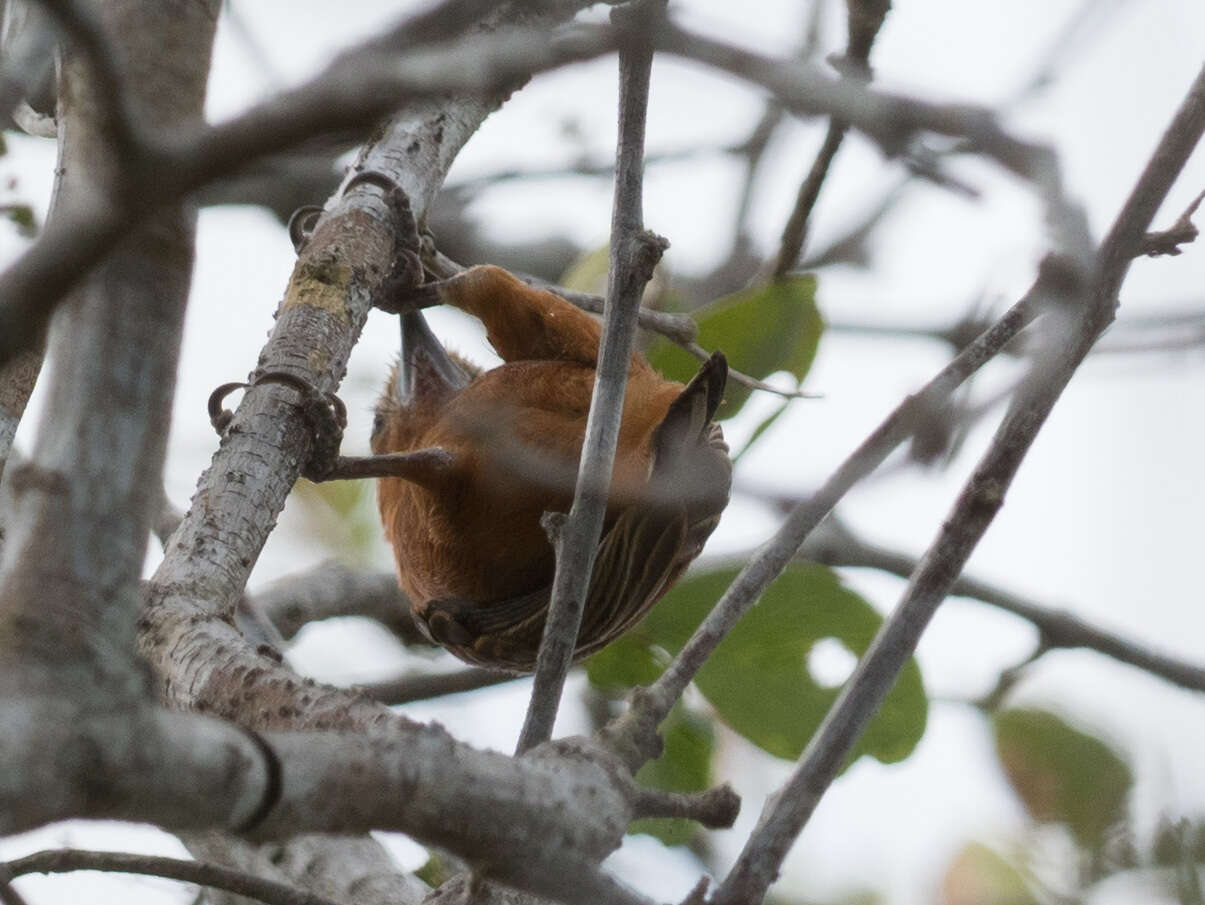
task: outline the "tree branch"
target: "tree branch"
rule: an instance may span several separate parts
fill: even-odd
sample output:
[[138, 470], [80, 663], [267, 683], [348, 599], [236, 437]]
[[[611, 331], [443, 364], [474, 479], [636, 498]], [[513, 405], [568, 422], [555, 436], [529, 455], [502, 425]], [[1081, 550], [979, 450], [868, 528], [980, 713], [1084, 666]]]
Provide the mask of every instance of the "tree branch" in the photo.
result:
[[1003, 130], [990, 109], [966, 105], [936, 104], [859, 86], [850, 80], [833, 79], [797, 61], [774, 59], [696, 34], [667, 22], [653, 35], [657, 49], [726, 71], [768, 89], [790, 109], [801, 115], [826, 114], [847, 122], [878, 143], [883, 153], [893, 157], [907, 152], [913, 139], [923, 131], [965, 139], [968, 149], [985, 155], [1033, 185], [1045, 207], [1045, 220], [1052, 233], [1056, 249], [1079, 273], [1087, 273], [1091, 265], [1092, 243], [1083, 210], [1067, 198], [1056, 156], [1049, 146], [1019, 140]]
[[[502, 88], [535, 73], [613, 50], [612, 33], [608, 28], [584, 30], [550, 40], [546, 29], [527, 28], [477, 35], [418, 50], [411, 48], [400, 62], [396, 54], [369, 43], [345, 53], [313, 80], [218, 126], [178, 130], [161, 144], [144, 146], [122, 182], [130, 188], [117, 198], [83, 198], [64, 210], [31, 247], [0, 278], [0, 365], [37, 342], [55, 306], [86, 272], [108, 254], [126, 232], [165, 205], [268, 154], [286, 150], [320, 135], [371, 128], [381, 117], [408, 104], [426, 100], [438, 109], [438, 98], [452, 92], [489, 100]], [[411, 197], [416, 209], [425, 210], [429, 197]]]
[[[0, 579], [0, 642], [6, 664], [22, 663], [79, 702], [143, 697], [143, 674], [134, 662], [133, 629], [139, 606], [137, 588], [150, 526], [155, 515], [191, 268], [194, 219], [181, 205], [164, 208], [101, 266], [67, 305], [49, 336], [56, 366], [50, 377], [47, 411], [31, 461], [12, 475], [16, 501], [9, 538], [8, 569]], [[173, 24], [186, 33], [171, 58], [139, 55], [142, 47], [124, 46], [118, 62], [125, 69], [151, 75], [129, 99], [149, 125], [169, 131], [200, 115], [214, 23], [201, 3], [186, 16], [173, 14]], [[96, 168], [112, 166], [105, 106], [93, 93], [92, 71], [78, 62], [66, 64], [60, 193], [66, 208], [77, 198], [95, 196], [108, 180]], [[165, 11], [153, 4], [131, 4], [106, 12], [113, 27], [158, 28]], [[162, 79], [171, 90], [151, 86]], [[73, 688], [86, 674], [91, 681]]]
[[641, 751], [712, 652], [796, 554], [804, 539], [831, 511], [848, 490], [871, 473], [927, 419], [927, 413], [940, 406], [962, 382], [998, 353], [1035, 316], [1036, 302], [1047, 283], [1058, 280], [1058, 267], [1048, 263], [1034, 286], [998, 322], [945, 367], [925, 387], [905, 400], [841, 465], [810, 499], [796, 507], [773, 537], [747, 563], [700, 626], [656, 682], [635, 694], [631, 708], [603, 731], [603, 741], [618, 752], [633, 770], [643, 762]]
[[1189, 205], [1173, 225], [1167, 230], [1147, 233], [1143, 238], [1138, 254], [1153, 257], [1164, 255], [1176, 256], [1182, 252], [1181, 245], [1193, 242], [1199, 234], [1197, 227], [1192, 222], [1192, 216], [1205, 198], [1204, 190]]
[[[261, 833], [295, 832], [303, 826], [351, 830], [386, 824], [461, 854], [488, 878], [573, 901], [640, 902], [598, 871], [597, 861], [618, 844], [629, 817], [628, 781], [613, 765], [604, 771], [593, 756], [561, 756], [559, 747], [519, 760], [475, 752], [435, 728], [417, 726], [361, 695], [301, 680], [270, 655], [249, 650], [228, 621], [246, 578], [308, 451], [312, 435], [291, 387], [263, 383], [245, 394], [208, 472], [202, 477], [189, 514], [174, 535], [148, 590], [139, 641], [167, 699], [176, 706], [213, 712], [260, 731], [276, 751], [284, 773], [282, 800], [263, 818]], [[443, 98], [397, 116], [362, 154], [355, 172], [370, 171], [382, 178], [360, 182], [322, 217], [304, 248], [259, 366], [286, 370], [325, 392], [334, 388], [373, 297], [392, 266], [398, 227], [376, 184], [390, 180], [403, 187], [419, 220], [457, 151], [489, 109], [474, 98]], [[589, 792], [589, 812], [577, 813], [575, 793], [592, 785], [588, 773], [612, 789]], [[516, 848], [513, 829], [520, 819], [533, 846]], [[281, 730], [320, 730], [334, 733], [279, 734]], [[377, 746], [400, 745], [392, 756]]]
[[[804, 182], [800, 187], [795, 204], [782, 233], [779, 251], [772, 270], [772, 277], [777, 280], [791, 270], [800, 257], [807, 234], [809, 220], [831, 165], [842, 143], [849, 124], [834, 117], [830, 122], [823, 144]], [[890, 7], [890, 0], [848, 0], [848, 38], [846, 52], [838, 64], [846, 75], [862, 81], [869, 81], [872, 72], [868, 64], [870, 51]]]
[[633, 350], [640, 299], [667, 242], [643, 230], [642, 200], [643, 152], [652, 52], [645, 36], [650, 20], [664, 16], [664, 0], [647, 0], [633, 10], [614, 10], [611, 19], [625, 30], [619, 53], [620, 82], [619, 129], [611, 239], [611, 264], [604, 324], [594, 387], [573, 502], [567, 518], [555, 536], [556, 561], [551, 602], [536, 667], [532, 697], [517, 748], [520, 754], [550, 739], [565, 677], [572, 659], [591, 572], [603, 524], [629, 366]]
[[418, 630], [410, 614], [409, 601], [399, 587], [395, 573], [356, 569], [332, 560], [300, 573], [282, 578], [268, 585], [255, 595], [252, 604], [254, 609], [272, 624], [285, 640], [290, 640], [308, 623], [341, 616], [360, 616], [372, 619], [382, 624], [407, 644], [431, 645]]
[[[1060, 648], [1081, 648], [1093, 650], [1190, 690], [1205, 691], [1205, 668], [1148, 649], [1126, 637], [1091, 625], [1068, 611], [1050, 608], [990, 583], [961, 575], [950, 588], [949, 594], [970, 598], [1013, 614], [1033, 624], [1040, 633], [1039, 648], [1042, 652]], [[801, 558], [836, 567], [870, 568], [907, 579], [920, 563], [915, 557], [867, 542], [853, 533], [833, 514], [810, 536], [798, 552]]]
[[0, 902], [3, 905], [27, 905], [25, 900], [13, 887], [10, 881], [2, 875], [6, 872], [6, 867], [0, 864]]
[[32, 873], [58, 873], [86, 870], [148, 875], [167, 878], [223, 890], [257, 899], [269, 905], [337, 905], [332, 900], [298, 889], [214, 864], [164, 857], [111, 852], [63, 849], [41, 851], [0, 865], [0, 871], [7, 870], [13, 878]]
[[960, 494], [953, 511], [912, 576], [902, 600], [875, 639], [807, 747], [790, 779], [768, 804], [738, 860], [713, 898], [714, 905], [731, 905], [760, 899], [776, 876], [783, 858], [914, 650], [922, 632], [1002, 504], [1005, 493], [1042, 424], [1075, 371], [1112, 318], [1119, 288], [1146, 230], [1205, 129], [1205, 73], [1202, 69], [1096, 256], [1091, 283], [1079, 290], [1052, 297], [1055, 308], [1049, 342], [1031, 367], [991, 445]]
[[394, 706], [475, 690], [513, 681], [521, 677], [514, 674], [470, 667], [447, 673], [420, 673], [408, 674], [396, 679], [358, 685], [359, 689], [382, 703]]

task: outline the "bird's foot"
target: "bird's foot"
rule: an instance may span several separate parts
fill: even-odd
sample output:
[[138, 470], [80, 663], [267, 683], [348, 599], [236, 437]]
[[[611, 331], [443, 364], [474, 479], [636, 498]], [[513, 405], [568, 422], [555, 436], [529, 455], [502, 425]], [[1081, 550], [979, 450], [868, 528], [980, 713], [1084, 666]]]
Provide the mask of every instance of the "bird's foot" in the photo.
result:
[[235, 382], [224, 384], [215, 389], [208, 399], [208, 412], [211, 423], [220, 436], [225, 436], [234, 416], [233, 412], [222, 407], [225, 397], [237, 389], [246, 389], [268, 383], [276, 383], [291, 387], [301, 395], [300, 407], [311, 431], [311, 449], [309, 459], [302, 465], [302, 475], [312, 481], [319, 482], [338, 478], [341, 459], [339, 451], [346, 422], [346, 406], [335, 394], [320, 390], [307, 380], [296, 375], [281, 371], [258, 372], [249, 383]]
[[290, 217], [287, 226], [287, 231], [296, 253], [300, 254], [308, 241], [319, 219], [324, 212], [324, 208], [316, 205], [305, 205], [296, 209]]

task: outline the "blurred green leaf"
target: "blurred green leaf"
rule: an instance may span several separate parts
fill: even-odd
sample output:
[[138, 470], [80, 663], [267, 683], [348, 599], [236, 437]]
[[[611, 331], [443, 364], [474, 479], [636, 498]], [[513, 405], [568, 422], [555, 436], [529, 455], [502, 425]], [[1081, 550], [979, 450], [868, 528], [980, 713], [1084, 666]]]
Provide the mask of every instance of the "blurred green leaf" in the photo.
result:
[[1041, 822], [1060, 822], [1067, 826], [1078, 843], [1088, 851], [1098, 851], [1105, 841], [1106, 832], [1126, 817], [1126, 803], [1133, 780], [1131, 769], [1125, 759], [1100, 739], [1075, 729], [1055, 714], [1037, 709], [1009, 709], [994, 714], [993, 722], [997, 755], [1010, 783], [1033, 818]]
[[588, 679], [595, 687], [611, 693], [619, 692], [638, 685], [647, 685], [658, 678], [668, 663], [668, 658], [637, 631], [624, 635], [588, 659], [586, 665]]
[[[661, 729], [664, 745], [662, 756], [644, 765], [637, 774], [636, 779], [642, 785], [666, 791], [682, 793], [703, 791], [710, 787], [715, 740], [711, 723], [703, 716], [688, 709], [679, 702], [673, 709]], [[695, 821], [675, 819], [643, 819], [635, 821], [628, 828], [629, 833], [644, 833], [654, 836], [667, 845], [682, 845], [688, 843], [700, 830]]]
[[606, 294], [610, 262], [609, 242], [598, 248], [583, 252], [569, 267], [561, 277], [561, 286], [571, 290], [602, 295]]
[[976, 842], [966, 845], [950, 864], [943, 879], [941, 900], [948, 905], [1037, 905], [1037, 900], [1029, 888], [1019, 868], [988, 847]]
[[735, 465], [753, 446], [764, 434], [790, 407], [791, 400], [787, 399], [757, 426], [741, 449], [732, 455], [732, 460]]
[[[881, 623], [881, 617], [863, 598], [844, 587], [832, 571], [819, 565], [795, 564], [783, 574], [721, 644], [695, 679], [698, 687], [728, 725], [770, 754], [789, 759], [797, 758], [839, 691], [818, 683], [809, 672], [808, 657], [815, 642], [833, 637], [856, 655], [865, 651]], [[678, 652], [738, 572], [734, 567], [696, 574], [679, 583], [636, 629], [607, 649], [606, 668], [591, 666], [591, 681], [648, 683], [651, 663], [661, 671], [657, 651]], [[924, 731], [928, 707], [918, 667], [911, 661], [858, 745], [852, 759], [865, 753], [887, 763], [901, 760], [912, 751]]]
[[[810, 369], [823, 328], [823, 322], [815, 303], [817, 281], [813, 275], [801, 275], [744, 290], [712, 302], [692, 314], [699, 326], [698, 343], [709, 351], [722, 350], [733, 368], [760, 379], [785, 369], [801, 381]], [[658, 339], [647, 352], [648, 360], [666, 376], [685, 383], [695, 374], [700, 363], [686, 351], [664, 339]], [[740, 410], [752, 391], [748, 388], [730, 381], [718, 417], [727, 419]]]
[[0, 213], [16, 225], [19, 235], [26, 238], [35, 238], [38, 232], [37, 218], [31, 206], [26, 204], [8, 204], [0, 206]]
[[331, 481], [315, 484], [303, 479], [295, 484], [293, 497], [303, 508], [309, 521], [308, 527], [313, 535], [330, 549], [332, 553], [345, 561], [367, 561], [380, 535], [380, 524], [375, 501], [375, 490], [373, 480], [355, 480]]
[[414, 872], [415, 876], [433, 888], [437, 888], [455, 876], [456, 871], [443, 856], [436, 852], [429, 852], [427, 861]]

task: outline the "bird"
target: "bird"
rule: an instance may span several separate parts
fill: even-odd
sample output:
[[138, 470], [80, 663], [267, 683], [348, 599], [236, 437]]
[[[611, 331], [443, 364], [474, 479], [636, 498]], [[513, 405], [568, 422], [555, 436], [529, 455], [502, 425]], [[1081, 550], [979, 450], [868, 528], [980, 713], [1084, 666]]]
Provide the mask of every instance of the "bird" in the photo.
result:
[[[595, 378], [601, 335], [601, 322], [550, 291], [530, 286], [503, 268], [480, 264], [448, 279], [401, 291], [409, 296], [390, 300], [401, 319], [401, 354], [388, 377], [376, 407], [371, 439], [374, 456], [403, 462], [393, 476], [378, 478], [377, 497], [384, 533], [393, 548], [399, 582], [410, 601], [414, 621], [429, 638], [468, 663], [514, 673], [533, 671], [551, 598], [555, 554], [541, 521], [544, 513], [569, 510]], [[605, 518], [574, 653], [575, 662], [598, 650], [634, 626], [681, 576], [714, 529], [729, 498], [733, 466], [716, 417], [729, 371], [723, 353], [715, 352], [686, 386], [661, 376], [639, 352], [632, 353]], [[486, 371], [445, 350], [418, 309], [447, 304], [479, 319], [502, 363]]]

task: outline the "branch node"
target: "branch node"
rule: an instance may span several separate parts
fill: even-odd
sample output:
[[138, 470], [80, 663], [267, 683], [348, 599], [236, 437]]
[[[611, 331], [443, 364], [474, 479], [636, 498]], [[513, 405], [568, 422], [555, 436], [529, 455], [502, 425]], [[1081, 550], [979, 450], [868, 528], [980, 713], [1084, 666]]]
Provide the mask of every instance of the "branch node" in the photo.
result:
[[664, 744], [658, 730], [664, 708], [658, 707], [655, 694], [646, 687], [637, 687], [629, 694], [629, 708], [598, 731], [595, 738], [601, 745], [623, 761], [630, 771], [634, 772], [647, 762], [659, 758], [664, 751]]
[[739, 813], [741, 799], [728, 783], [699, 793], [678, 793], [646, 788], [640, 788], [633, 801], [633, 816], [637, 818], [663, 818], [668, 817], [695, 820], [708, 829], [725, 829], [731, 827]]
[[554, 549], [558, 550], [562, 531], [568, 518], [567, 513], [552, 511], [548, 511], [543, 514], [540, 524]]
[[669, 240], [647, 229], [642, 229], [631, 238], [631, 260], [634, 274], [644, 283], [650, 282], [654, 271], [661, 258], [670, 245]]
[[1192, 243], [1199, 235], [1198, 229], [1192, 222], [1191, 218], [1205, 198], [1205, 190], [1195, 198], [1171, 227], [1166, 230], [1146, 233], [1141, 242], [1138, 251], [1139, 256], [1157, 257], [1162, 255], [1177, 256], [1182, 253], [1181, 245]]

